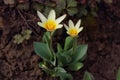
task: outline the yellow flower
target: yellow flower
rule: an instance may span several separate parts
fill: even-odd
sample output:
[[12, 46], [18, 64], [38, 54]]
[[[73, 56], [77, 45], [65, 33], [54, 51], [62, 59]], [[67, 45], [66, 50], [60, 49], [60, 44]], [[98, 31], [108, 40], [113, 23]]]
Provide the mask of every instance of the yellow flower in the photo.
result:
[[59, 23], [63, 21], [63, 19], [67, 16], [65, 15], [64, 15], [56, 19], [56, 14], [54, 10], [51, 10], [48, 16], [48, 18], [45, 17], [41, 12], [37, 11], [37, 14], [41, 20], [41, 22], [38, 22], [38, 25], [44, 28], [48, 31], [53, 31], [62, 27], [63, 25]]
[[68, 34], [73, 37], [77, 36], [79, 33], [80, 32], [83, 30], [83, 27], [80, 27], [81, 21], [82, 20], [78, 20], [78, 21], [75, 26], [72, 20], [69, 20], [68, 25], [68, 27], [65, 23], [64, 25], [67, 31], [67, 35]]

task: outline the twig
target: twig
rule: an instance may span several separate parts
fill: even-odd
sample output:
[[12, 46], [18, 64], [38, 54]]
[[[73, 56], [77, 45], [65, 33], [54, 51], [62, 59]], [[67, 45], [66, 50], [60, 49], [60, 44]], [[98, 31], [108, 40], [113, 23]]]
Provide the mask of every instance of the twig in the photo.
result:
[[17, 9], [18, 12], [21, 17], [24, 21], [27, 26], [28, 28], [29, 26], [26, 20], [20, 11], [20, 10]]
[[[32, 29], [29, 25], [27, 21], [20, 11], [20, 10], [17, 9], [18, 12], [21, 17], [24, 21], [27, 27], [28, 27], [33, 31], [35, 30], [32, 30]], [[36, 35], [40, 35], [38, 33], [34, 32]]]

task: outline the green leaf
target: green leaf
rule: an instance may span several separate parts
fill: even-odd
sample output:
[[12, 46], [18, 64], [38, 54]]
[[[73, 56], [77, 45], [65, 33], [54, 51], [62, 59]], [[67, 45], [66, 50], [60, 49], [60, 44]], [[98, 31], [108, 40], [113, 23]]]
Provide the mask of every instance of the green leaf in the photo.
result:
[[37, 55], [38, 55], [45, 60], [49, 62], [53, 59], [52, 58], [51, 52], [47, 44], [38, 42], [34, 42], [34, 49]]
[[69, 36], [67, 37], [66, 37], [65, 41], [64, 50], [67, 50], [72, 48], [73, 44], [73, 37]]
[[58, 42], [57, 47], [57, 51], [58, 53], [63, 51], [62, 47]]
[[65, 69], [61, 67], [55, 67], [54, 70], [56, 73], [62, 72], [60, 73], [66, 73]]
[[116, 80], [120, 80], [120, 67], [117, 74]]
[[44, 33], [42, 40], [45, 44], [46, 43], [50, 44], [51, 35], [52, 36], [53, 36], [55, 31], [50, 32], [48, 31]]
[[83, 63], [79, 62], [72, 62], [74, 63], [70, 64], [68, 68], [73, 71], [77, 71], [83, 67]]
[[53, 70], [52, 76], [55, 77], [61, 76], [59, 75], [62, 73], [66, 73], [65, 69], [61, 67], [55, 67]]
[[65, 73], [60, 73], [59, 76], [60, 76], [60, 80], [73, 80], [73, 78], [71, 74]]
[[76, 14], [77, 12], [78, 14], [78, 9], [76, 8], [68, 8], [67, 11], [70, 16], [72, 16]]
[[67, 0], [67, 7], [76, 7], [77, 5], [77, 1], [73, 0]]
[[76, 51], [73, 55], [72, 57], [74, 58], [71, 60], [75, 60], [72, 62], [76, 61], [79, 61], [80, 60], [85, 56], [87, 51], [88, 45], [79, 45], [76, 50]]
[[71, 50], [65, 51], [63, 49], [63, 51], [56, 54], [57, 55], [58, 65], [61, 66], [65, 66], [69, 65], [72, 59], [71, 55], [72, 51], [72, 49], [69, 49]]
[[63, 65], [64, 66], [68, 65], [71, 61], [71, 59], [70, 55], [67, 54], [67, 52], [62, 52], [64, 53], [57, 53], [57, 57], [59, 62], [58, 65]]
[[60, 80], [73, 80], [72, 75], [67, 73], [64, 68], [60, 67], [56, 67], [54, 68], [54, 72], [53, 76], [60, 77]]
[[50, 32], [45, 32], [42, 39], [43, 42], [50, 44]]
[[60, 80], [73, 80], [72, 75], [67, 73], [66, 73], [65, 69], [61, 67], [55, 67], [53, 71], [53, 72], [52, 76], [55, 77], [60, 77]]
[[94, 80], [94, 78], [92, 74], [87, 71], [86, 71], [84, 75], [84, 76], [83, 80]]

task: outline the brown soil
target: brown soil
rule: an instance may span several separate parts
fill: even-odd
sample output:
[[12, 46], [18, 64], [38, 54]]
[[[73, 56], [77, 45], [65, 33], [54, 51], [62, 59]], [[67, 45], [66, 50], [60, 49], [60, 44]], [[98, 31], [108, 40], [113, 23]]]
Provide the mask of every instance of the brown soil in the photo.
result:
[[[33, 49], [33, 42], [36, 41], [40, 41], [41, 39], [41, 35], [43, 35], [44, 29], [39, 28], [36, 24], [38, 18], [35, 12], [36, 11], [27, 11], [19, 10], [2, 5], [1, 7], [0, 5], [0, 80], [52, 80], [49, 76], [44, 73], [38, 66], [38, 64], [41, 60], [41, 58], [35, 54], [34, 50]], [[120, 32], [120, 5], [120, 1], [114, 0], [114, 2], [110, 5], [102, 3], [98, 4], [99, 8], [97, 20], [98, 24], [98, 29], [96, 30], [87, 31], [87, 32], [82, 34], [86, 35], [87, 33], [87, 36], [81, 36], [79, 41], [82, 39], [89, 45], [88, 51], [88, 55], [84, 63], [85, 63], [84, 68], [81, 70], [77, 72], [71, 72], [74, 78], [74, 80], [82, 80], [84, 71], [88, 70], [88, 71], [92, 73], [95, 78], [95, 80], [115, 80], [117, 71], [120, 66], [120, 36], [119, 38]], [[13, 43], [13, 36], [18, 33], [25, 29], [31, 29], [33, 32], [31, 37], [28, 41], [24, 41], [22, 44], [18, 45]], [[55, 38], [59, 41], [60, 37]], [[62, 37], [62, 34], [58, 35]], [[81, 42], [79, 42], [79, 43], [83, 43]], [[2, 3], [1, 1], [0, 4]]]

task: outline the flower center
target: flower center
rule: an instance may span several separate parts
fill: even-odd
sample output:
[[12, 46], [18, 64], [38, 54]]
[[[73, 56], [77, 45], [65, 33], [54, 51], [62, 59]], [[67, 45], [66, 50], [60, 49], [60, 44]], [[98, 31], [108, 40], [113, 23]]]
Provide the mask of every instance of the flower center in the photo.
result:
[[69, 30], [69, 34], [73, 37], [78, 35], [78, 31], [74, 28], [73, 28]]
[[50, 20], [46, 21], [44, 25], [45, 27], [48, 31], [51, 31], [55, 30], [57, 25], [55, 21], [53, 20]]

